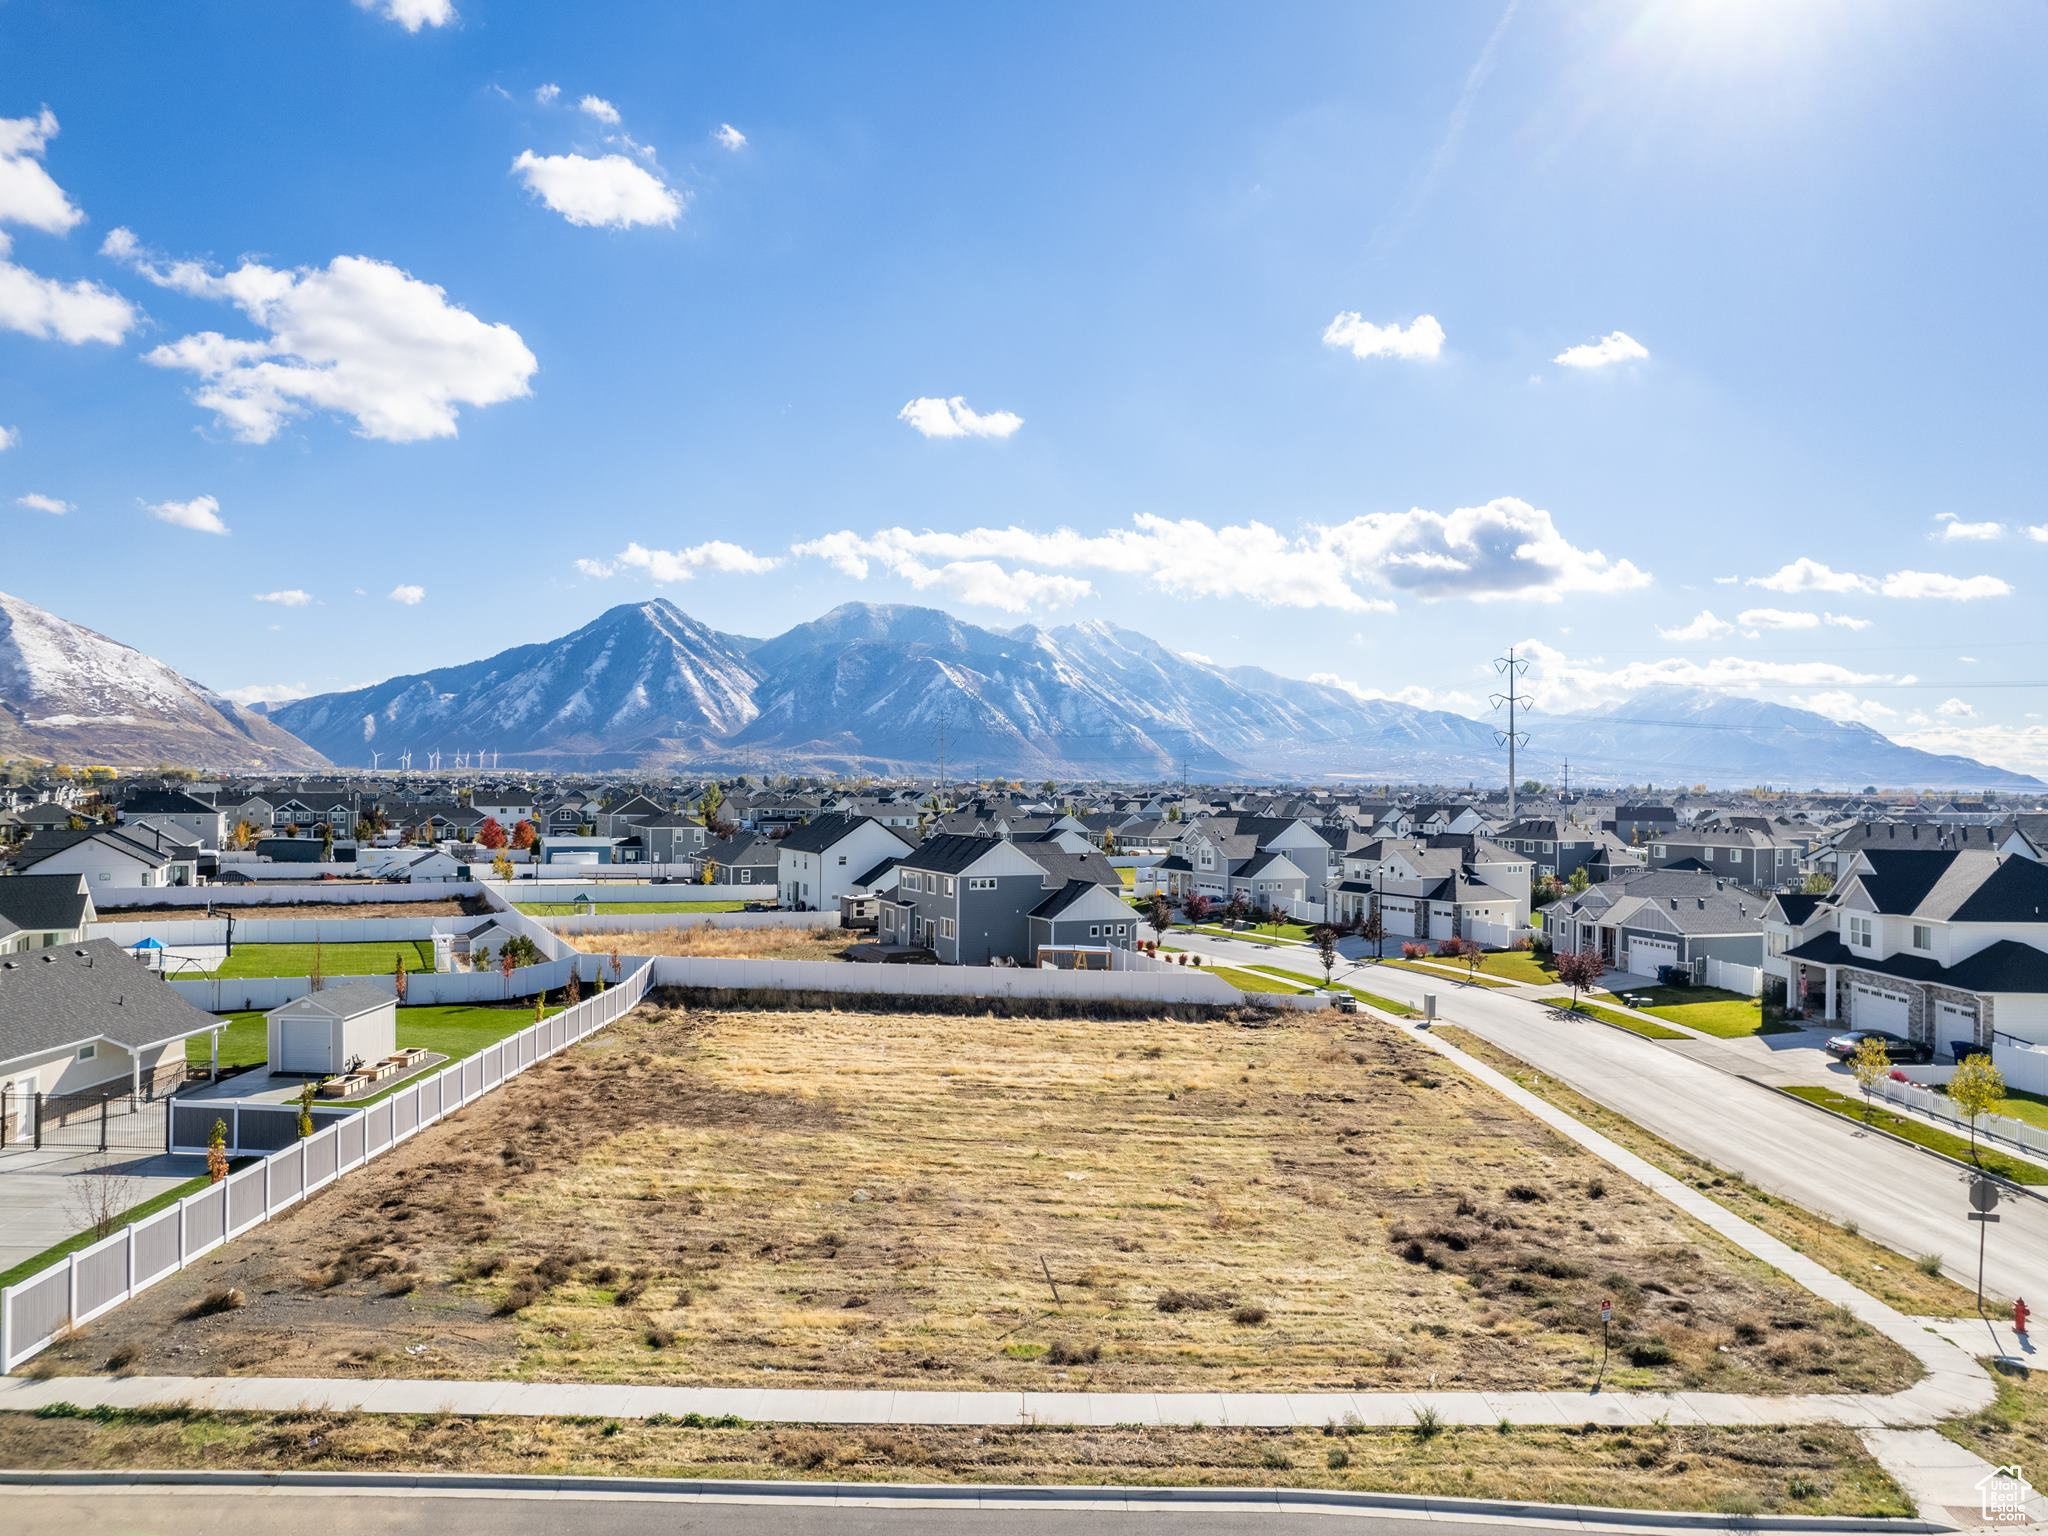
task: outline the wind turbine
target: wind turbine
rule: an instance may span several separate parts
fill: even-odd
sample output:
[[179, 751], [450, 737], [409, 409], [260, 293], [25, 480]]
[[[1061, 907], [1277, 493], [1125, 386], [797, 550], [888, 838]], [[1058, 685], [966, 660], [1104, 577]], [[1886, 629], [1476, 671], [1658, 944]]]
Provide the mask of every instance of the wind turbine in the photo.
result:
[[377, 749], [372, 749], [371, 753], [372, 761], [372, 773], [376, 774], [381, 753]]

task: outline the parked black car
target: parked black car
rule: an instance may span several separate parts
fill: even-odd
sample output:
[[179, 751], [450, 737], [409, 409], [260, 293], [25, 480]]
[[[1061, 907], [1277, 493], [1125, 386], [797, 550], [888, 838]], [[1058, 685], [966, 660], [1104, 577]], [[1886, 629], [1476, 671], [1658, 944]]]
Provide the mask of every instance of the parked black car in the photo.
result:
[[1890, 1061], [1901, 1064], [1917, 1064], [1930, 1063], [1934, 1057], [1931, 1047], [1884, 1031], [1874, 1030], [1851, 1030], [1831, 1037], [1825, 1043], [1825, 1049], [1831, 1054], [1845, 1061], [1853, 1057], [1862, 1040], [1875, 1038], [1885, 1044]]

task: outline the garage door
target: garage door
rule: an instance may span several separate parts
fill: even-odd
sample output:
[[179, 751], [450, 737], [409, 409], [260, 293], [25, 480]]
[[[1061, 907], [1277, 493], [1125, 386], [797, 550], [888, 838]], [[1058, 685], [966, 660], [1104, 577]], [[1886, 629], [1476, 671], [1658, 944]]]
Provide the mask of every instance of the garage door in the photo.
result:
[[1677, 941], [1645, 938], [1631, 936], [1623, 966], [1624, 970], [1633, 975], [1654, 976], [1659, 965], [1676, 965], [1678, 961], [1678, 946]]
[[322, 1019], [280, 1019], [279, 1024], [279, 1060], [274, 1070], [287, 1073], [321, 1073], [330, 1071], [331, 1025]]
[[1852, 982], [1850, 1021], [1855, 1028], [1880, 1030], [1903, 1036], [1909, 1031], [1910, 1003], [1907, 993], [1874, 987], [1862, 982]]
[[1950, 1042], [1977, 1043], [1978, 1017], [1976, 1008], [1948, 1002], [1938, 1002], [1935, 1008], [1935, 1045], [1945, 1048]]

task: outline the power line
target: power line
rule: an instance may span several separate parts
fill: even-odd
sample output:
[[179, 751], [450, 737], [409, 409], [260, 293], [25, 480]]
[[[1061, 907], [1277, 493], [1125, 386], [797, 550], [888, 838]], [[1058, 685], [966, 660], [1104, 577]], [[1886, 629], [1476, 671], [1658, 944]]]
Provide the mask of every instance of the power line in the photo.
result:
[[1507, 711], [1507, 730], [1495, 732], [1497, 743], [1504, 743], [1508, 751], [1508, 815], [1511, 823], [1517, 819], [1518, 782], [1516, 768], [1516, 754], [1518, 746], [1527, 744], [1527, 734], [1516, 731], [1516, 706], [1530, 704], [1530, 700], [1516, 692], [1517, 680], [1528, 672], [1528, 660], [1518, 658], [1512, 645], [1504, 658], [1496, 658], [1493, 664], [1497, 673], [1504, 677], [1507, 690], [1505, 694], [1495, 694], [1490, 701], [1496, 712], [1504, 705]]

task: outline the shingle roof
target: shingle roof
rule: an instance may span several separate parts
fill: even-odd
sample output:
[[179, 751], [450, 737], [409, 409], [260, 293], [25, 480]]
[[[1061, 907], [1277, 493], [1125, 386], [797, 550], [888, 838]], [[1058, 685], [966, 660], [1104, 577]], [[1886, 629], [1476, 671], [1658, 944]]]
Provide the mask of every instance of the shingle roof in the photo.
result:
[[[911, 854], [904, 857], [902, 865], [921, 871], [958, 874], [1002, 844], [1002, 840], [994, 837], [957, 834], [940, 834], [928, 838]], [[1030, 852], [1034, 859], [1040, 857], [1035, 847]], [[1057, 848], [1051, 848], [1052, 853], [1061, 853]]]
[[1785, 952], [1788, 958], [1861, 970], [1918, 982], [1928, 982], [1972, 992], [2048, 993], [2048, 954], [2015, 940], [2002, 940], [1948, 968], [1929, 958], [1903, 955], [1879, 959], [1858, 954], [1843, 943], [1837, 934], [1827, 932]]
[[109, 940], [96, 939], [29, 952], [0, 961], [0, 1061], [42, 1054], [100, 1038], [133, 1049], [169, 1042], [219, 1026], [221, 1021], [191, 1003]]
[[350, 981], [325, 986], [306, 996], [316, 999], [321, 1006], [344, 1018], [350, 1018], [396, 1002], [393, 994], [379, 986], [360, 981]]
[[0, 918], [10, 922], [16, 930], [33, 931], [72, 930], [84, 923], [89, 900], [88, 888], [83, 874], [19, 874], [0, 879]]
[[792, 830], [779, 844], [779, 848], [806, 853], [821, 853], [825, 852], [863, 825], [872, 823], [872, 818], [865, 815], [832, 813], [820, 816]]

